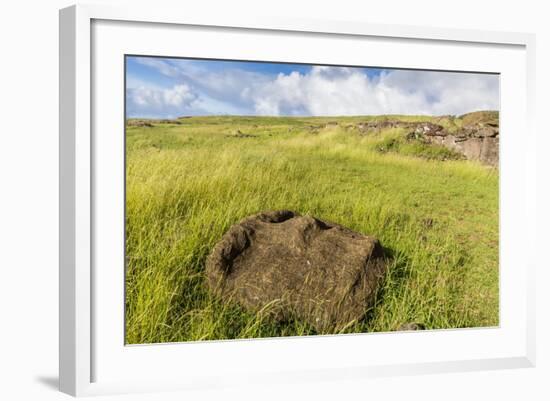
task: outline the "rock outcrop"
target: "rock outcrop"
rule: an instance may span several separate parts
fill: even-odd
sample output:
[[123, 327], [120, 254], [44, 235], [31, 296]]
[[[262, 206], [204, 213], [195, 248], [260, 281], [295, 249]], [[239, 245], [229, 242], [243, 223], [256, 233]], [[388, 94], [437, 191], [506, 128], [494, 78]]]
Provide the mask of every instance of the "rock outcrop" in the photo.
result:
[[320, 332], [333, 332], [363, 318], [367, 309], [372, 303], [379, 286], [385, 276], [387, 265], [381, 245], [375, 238], [358, 233], [337, 224], [283, 210], [266, 212], [249, 217], [231, 227], [217, 244], [208, 258], [206, 267], [207, 281], [210, 288], [219, 298], [235, 302], [253, 312], [264, 311], [277, 320], [295, 318], [307, 322]]
[[[444, 146], [463, 155], [466, 159], [478, 161], [493, 166], [498, 166], [499, 160], [499, 125], [498, 112], [492, 112], [482, 111], [469, 113], [456, 118], [451, 116], [443, 116], [431, 119], [434, 121], [414, 122], [388, 119], [356, 123], [354, 128], [364, 135], [390, 128], [399, 128], [409, 130], [407, 140], [419, 140], [425, 142]], [[444, 127], [451, 122], [459, 124], [452, 129]]]
[[442, 128], [436, 131], [431, 130], [423, 134], [428, 142], [445, 146], [464, 155], [469, 160], [476, 160], [488, 165], [497, 166], [499, 161], [499, 129], [498, 120], [490, 117], [474, 119], [473, 117], [478, 113], [471, 113], [461, 117], [463, 120], [463, 126], [455, 132], [450, 132]]

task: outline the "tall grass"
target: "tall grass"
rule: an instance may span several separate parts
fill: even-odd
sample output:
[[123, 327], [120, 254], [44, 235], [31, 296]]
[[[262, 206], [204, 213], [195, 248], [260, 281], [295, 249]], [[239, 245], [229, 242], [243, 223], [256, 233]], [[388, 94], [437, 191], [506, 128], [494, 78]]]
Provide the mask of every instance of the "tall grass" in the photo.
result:
[[[204, 265], [207, 255], [228, 228], [246, 216], [265, 210], [288, 209], [342, 224], [360, 232], [378, 237], [393, 259], [388, 276], [374, 306], [363, 321], [350, 324], [343, 332], [390, 331], [407, 322], [420, 322], [430, 329], [489, 326], [498, 324], [498, 172], [472, 162], [430, 160], [397, 152], [379, 153], [380, 143], [395, 132], [361, 136], [338, 127], [321, 129], [316, 133], [307, 127], [336, 119], [251, 118], [245, 117], [184, 118], [181, 125], [160, 124], [154, 127], [132, 127], [127, 129], [126, 316], [126, 343], [145, 343], [320, 334], [301, 321], [272, 322], [263, 313], [251, 314], [230, 302], [224, 303], [212, 297], [205, 284]], [[251, 135], [246, 137], [234, 136], [236, 130]]]

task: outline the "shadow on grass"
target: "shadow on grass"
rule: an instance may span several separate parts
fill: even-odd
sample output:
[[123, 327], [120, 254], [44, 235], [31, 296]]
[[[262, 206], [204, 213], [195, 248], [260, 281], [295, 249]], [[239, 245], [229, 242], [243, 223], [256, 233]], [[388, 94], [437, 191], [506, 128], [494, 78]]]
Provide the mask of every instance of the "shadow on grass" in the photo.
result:
[[402, 286], [406, 281], [410, 275], [408, 267], [409, 263], [409, 258], [403, 252], [387, 247], [383, 247], [385, 256], [389, 267], [385, 279], [375, 295], [375, 300], [372, 306], [368, 310], [364, 317], [358, 324], [361, 329], [360, 331], [364, 333], [368, 331], [369, 324], [374, 318], [379, 306], [383, 304], [386, 293], [390, 288], [393, 291]]

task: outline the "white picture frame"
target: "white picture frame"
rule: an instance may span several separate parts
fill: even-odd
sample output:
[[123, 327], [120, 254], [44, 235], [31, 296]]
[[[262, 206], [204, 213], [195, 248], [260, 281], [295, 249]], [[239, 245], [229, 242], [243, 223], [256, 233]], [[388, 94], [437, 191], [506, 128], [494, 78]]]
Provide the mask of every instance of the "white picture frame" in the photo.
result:
[[[530, 249], [535, 229], [535, 134], [532, 127], [534, 107], [534, 36], [529, 34], [370, 24], [358, 22], [305, 20], [247, 17], [237, 20], [217, 20], [208, 16], [188, 15], [183, 11], [151, 8], [114, 8], [107, 6], [77, 5], [60, 11], [60, 385], [60, 391], [76, 396], [115, 393], [206, 388], [233, 385], [347, 378], [359, 379], [379, 376], [524, 367], [535, 365], [534, 310], [534, 251]], [[348, 45], [369, 47], [385, 65], [396, 67], [495, 72], [501, 73], [501, 237], [500, 326], [496, 328], [449, 330], [409, 333], [376, 334], [155, 345], [125, 347], [120, 338], [124, 331], [124, 314], [120, 304], [124, 266], [116, 247], [123, 246], [120, 211], [123, 187], [119, 188], [124, 156], [116, 132], [123, 135], [123, 88], [120, 84], [123, 72], [109, 67], [120, 66], [120, 55], [131, 53], [174, 56], [208, 56], [210, 51], [219, 57], [285, 61], [346, 61], [361, 66], [361, 56], [345, 54]], [[190, 47], [175, 55], [176, 44], [163, 40], [168, 35], [191, 35], [204, 46], [200, 49]], [[254, 35], [261, 35], [266, 44], [264, 54], [252, 46]], [[426, 53], [424, 58], [407, 59], [408, 49]], [[329, 55], [319, 56], [320, 43], [335, 51]], [[288, 41], [286, 55], [276, 48], [279, 41]], [[395, 55], [379, 49], [401, 45]], [[232, 40], [217, 46], [221, 34]], [[462, 58], [461, 64], [453, 64], [453, 52]], [[299, 355], [298, 359], [288, 366], [288, 355]], [[104, 179], [109, 171], [117, 171], [112, 180]], [[98, 137], [96, 133], [108, 131], [116, 135]], [[430, 58], [435, 48], [442, 59]], [[521, 240], [513, 236], [514, 230], [522, 233]], [[321, 348], [325, 353], [322, 360], [316, 356]], [[454, 344], [447, 352], [440, 351], [450, 343]], [[115, 244], [110, 251], [101, 244]], [[394, 353], [383, 352], [391, 344]], [[106, 225], [106, 221], [113, 222], [115, 229]], [[270, 359], [270, 367], [260, 361]], [[245, 49], [238, 41], [251, 45]]]

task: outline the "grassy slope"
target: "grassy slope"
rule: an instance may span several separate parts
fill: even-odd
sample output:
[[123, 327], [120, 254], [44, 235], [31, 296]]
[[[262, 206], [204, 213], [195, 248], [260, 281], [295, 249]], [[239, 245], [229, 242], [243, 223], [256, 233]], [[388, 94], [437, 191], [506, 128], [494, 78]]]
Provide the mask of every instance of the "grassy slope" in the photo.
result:
[[[312, 334], [317, 334], [301, 322], [272, 323], [261, 316], [247, 313], [237, 306], [222, 304], [208, 294], [203, 275], [205, 259], [214, 245], [231, 225], [248, 215], [270, 209], [289, 209], [339, 223], [358, 231], [376, 236], [394, 257], [389, 276], [374, 308], [368, 311], [367, 318], [348, 327], [344, 332], [389, 331], [406, 322], [422, 322], [428, 329], [497, 325], [498, 321], [498, 172], [468, 161], [434, 161], [394, 152], [380, 153], [380, 143], [405, 133], [396, 130], [369, 136], [344, 131], [337, 127], [321, 129], [317, 134], [310, 133], [307, 127], [329, 121], [352, 122], [368, 118], [303, 118], [196, 117], [182, 120], [182, 125], [160, 124], [152, 128], [132, 127], [127, 129], [127, 343], [141, 343]], [[254, 137], [235, 137], [237, 130]], [[402, 117], [411, 120], [421, 117]]]

